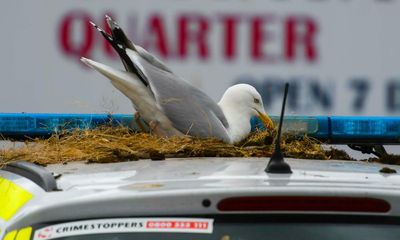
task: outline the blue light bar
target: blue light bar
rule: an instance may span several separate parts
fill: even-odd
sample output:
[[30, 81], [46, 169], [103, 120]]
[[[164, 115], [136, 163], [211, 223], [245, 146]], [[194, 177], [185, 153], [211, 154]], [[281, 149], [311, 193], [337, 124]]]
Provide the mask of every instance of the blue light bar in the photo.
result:
[[377, 141], [390, 141], [396, 143], [400, 143], [400, 117], [330, 117], [331, 125], [331, 133], [335, 140], [340, 142], [344, 142], [355, 139], [365, 139], [365, 142], [368, 142], [368, 139], [373, 139]]
[[38, 137], [47, 137], [54, 133], [64, 130], [83, 129], [92, 129], [104, 125], [110, 125], [115, 126], [120, 125], [128, 127], [132, 129], [138, 129], [132, 115], [124, 114], [67, 114], [27, 113], [0, 113], [0, 135], [5, 138], [22, 139], [27, 137], [31, 138]]
[[[285, 116], [284, 123], [282, 127], [282, 131], [286, 133], [290, 133], [295, 135], [314, 134], [318, 134], [319, 128], [319, 124], [321, 117], [301, 116]], [[253, 117], [251, 120], [252, 131], [256, 131], [257, 129], [262, 130], [266, 130], [261, 120], [257, 117]], [[277, 125], [279, 121], [279, 116], [270, 116], [273, 122]]]
[[[320, 140], [324, 142], [336, 144], [355, 144], [359, 143], [378, 144], [400, 144], [400, 117], [377, 117], [317, 116], [288, 116], [284, 118], [283, 132], [298, 136], [302, 136], [306, 135]], [[132, 114], [70, 114], [22, 113], [0, 113], [0, 134], [5, 138], [20, 139], [38, 137], [47, 137], [54, 133], [64, 130], [81, 129], [92, 129], [104, 125], [110, 125], [114, 126], [121, 125], [135, 130], [139, 130]], [[251, 119], [252, 130], [260, 129], [261, 130], [265, 129], [259, 118], [255, 117]], [[279, 120], [279, 116], [271, 116], [271, 118], [276, 124]]]
[[[314, 116], [286, 116], [282, 128], [283, 132], [290, 133], [298, 136], [307, 135], [323, 142], [334, 144], [361, 144], [365, 143], [372, 144], [400, 144], [400, 117], [375, 117], [365, 116], [361, 117], [345, 116]], [[251, 121], [252, 125], [252, 130], [260, 129], [263, 130], [265, 129], [261, 121], [257, 118], [253, 118]], [[280, 118], [276, 116], [272, 116], [271, 118], [276, 125]]]

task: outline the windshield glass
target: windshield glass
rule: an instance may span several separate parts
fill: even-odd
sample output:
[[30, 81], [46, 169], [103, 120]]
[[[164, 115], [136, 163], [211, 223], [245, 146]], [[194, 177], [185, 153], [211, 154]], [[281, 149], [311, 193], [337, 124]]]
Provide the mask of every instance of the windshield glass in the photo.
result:
[[75, 240], [91, 239], [110, 240], [144, 239], [148, 240], [171, 239], [183, 239], [187, 240], [210, 239], [220, 240], [271, 239], [275, 240], [284, 239], [312, 240], [315, 239], [325, 240], [350, 239], [360, 239], [364, 240], [373, 239], [394, 239], [398, 240], [400, 235], [400, 229], [399, 225], [392, 224], [338, 223], [301, 223], [297, 222], [283, 223], [245, 221], [241, 222], [222, 222], [211, 219], [196, 219], [192, 218], [188, 219], [174, 218], [132, 218], [128, 219], [109, 219], [82, 221], [46, 226], [35, 231], [34, 239], [52, 239]]

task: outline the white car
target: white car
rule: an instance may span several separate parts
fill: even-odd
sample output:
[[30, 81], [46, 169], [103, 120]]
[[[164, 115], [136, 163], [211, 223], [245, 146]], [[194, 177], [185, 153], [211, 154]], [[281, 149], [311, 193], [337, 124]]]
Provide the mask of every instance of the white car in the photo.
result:
[[[400, 171], [400, 166], [346, 161], [286, 159], [293, 173], [265, 173], [268, 158], [196, 158], [192, 159], [168, 159], [164, 161], [143, 160], [131, 162], [100, 164], [73, 163], [49, 165], [44, 168], [26, 162], [12, 164], [0, 172], [0, 235], [4, 240], [17, 239], [114, 239], [220, 239], [224, 240], [243, 239], [364, 239], [400, 239], [400, 176], [393, 172]], [[392, 173], [379, 172], [384, 167], [388, 167]]]
[[[143, 160], [130, 162], [99, 164], [70, 163], [66, 165], [49, 165], [44, 168], [28, 162], [11, 163], [0, 171], [0, 236], [3, 240], [54, 239], [74, 240], [83, 239], [216, 239], [220, 240], [249, 239], [302, 239], [306, 240], [319, 239], [325, 240], [350, 239], [400, 239], [400, 185], [399, 166], [349, 161], [288, 159], [284, 161], [279, 142], [284, 110], [283, 104], [275, 150], [270, 161], [266, 158], [215, 158], [169, 159], [162, 161]], [[350, 118], [320, 117], [294, 120], [291, 127], [332, 142], [353, 143], [352, 148], [378, 155], [386, 154], [380, 143], [382, 138], [391, 143], [400, 143], [400, 118]], [[286, 85], [284, 103], [287, 91]]]

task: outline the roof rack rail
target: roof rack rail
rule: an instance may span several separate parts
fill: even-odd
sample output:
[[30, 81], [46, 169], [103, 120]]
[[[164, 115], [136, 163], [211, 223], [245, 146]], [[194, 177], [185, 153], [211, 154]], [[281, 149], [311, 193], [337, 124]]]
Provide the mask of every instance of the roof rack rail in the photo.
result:
[[4, 167], [0, 170], [2, 170], [14, 173], [27, 178], [34, 182], [43, 189], [47, 192], [53, 191], [57, 190], [57, 186], [56, 181], [52, 173], [43, 167], [29, 162], [23, 161], [19, 161], [17, 162], [13, 162], [8, 164]]

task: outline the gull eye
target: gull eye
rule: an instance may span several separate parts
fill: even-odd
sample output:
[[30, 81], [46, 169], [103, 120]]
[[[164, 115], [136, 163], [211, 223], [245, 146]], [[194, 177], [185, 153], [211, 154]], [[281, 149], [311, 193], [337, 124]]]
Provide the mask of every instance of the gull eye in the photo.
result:
[[259, 104], [260, 102], [260, 100], [256, 98], [254, 98], [254, 103]]

